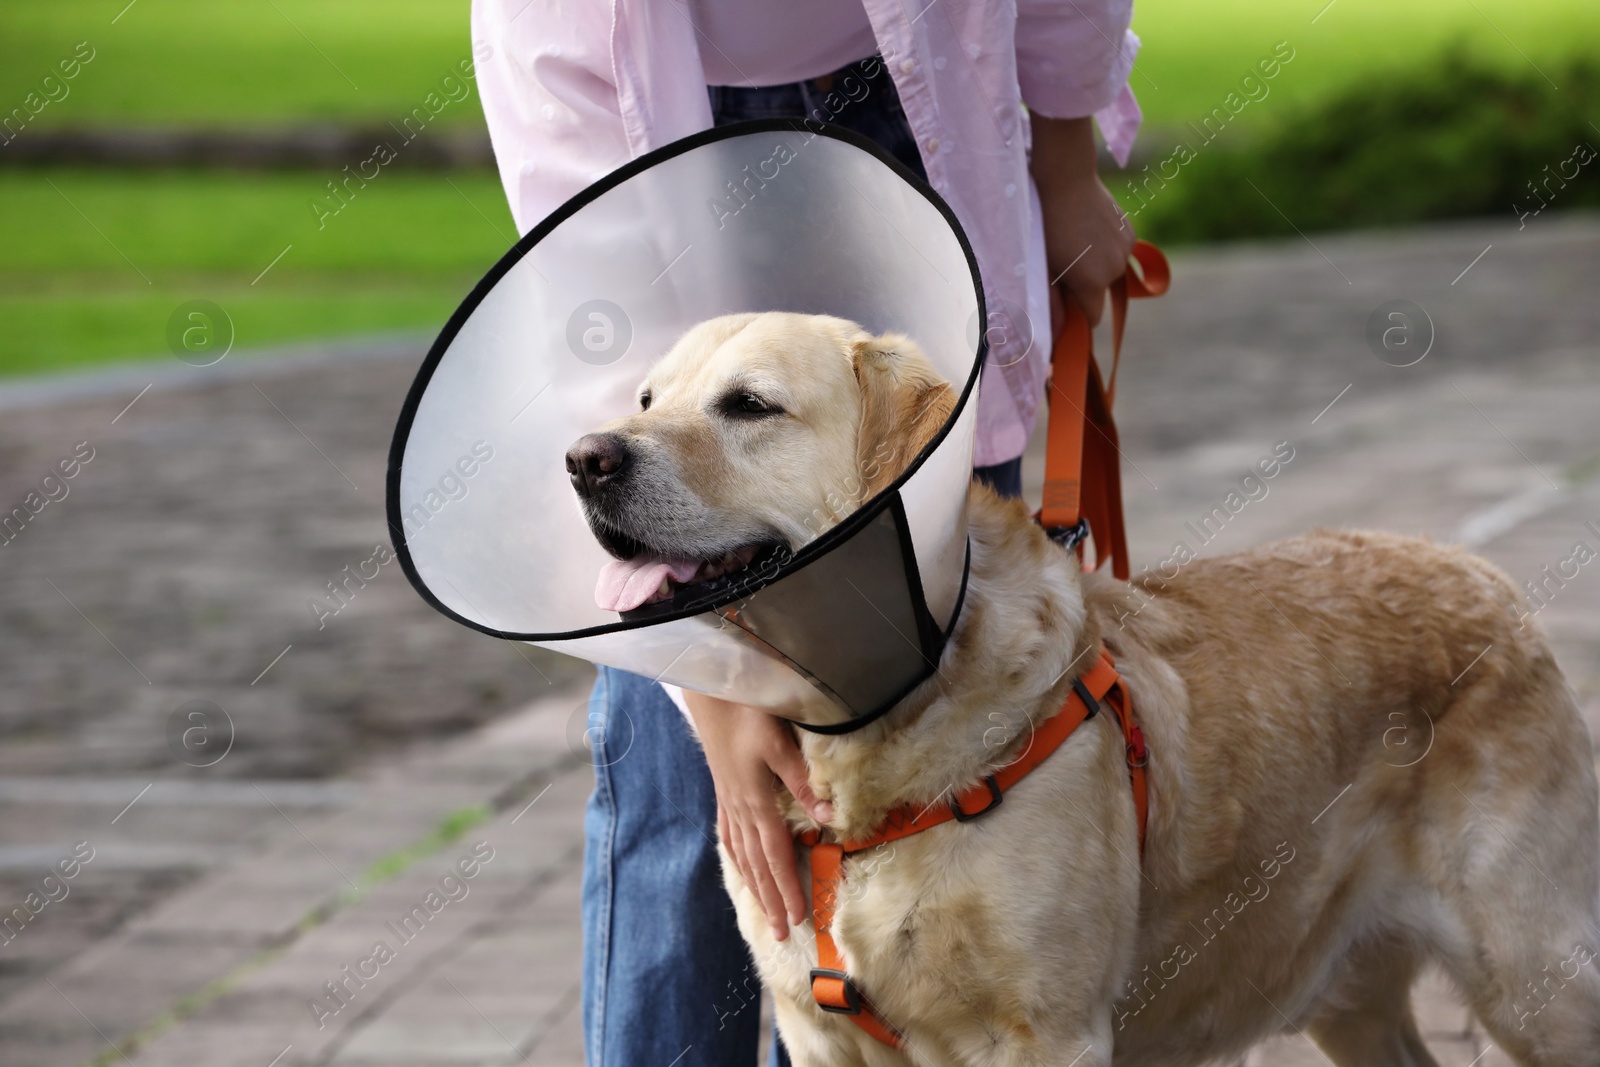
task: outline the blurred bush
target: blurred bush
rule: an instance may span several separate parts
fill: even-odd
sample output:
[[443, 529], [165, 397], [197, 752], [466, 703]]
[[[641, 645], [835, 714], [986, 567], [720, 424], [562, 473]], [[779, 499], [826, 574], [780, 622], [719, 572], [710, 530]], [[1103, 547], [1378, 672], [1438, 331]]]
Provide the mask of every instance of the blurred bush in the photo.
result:
[[1544, 203], [1551, 211], [1600, 205], [1600, 133], [1589, 117], [1600, 117], [1600, 62], [1583, 57], [1546, 70], [1558, 90], [1530, 65], [1523, 76], [1484, 65], [1458, 47], [1433, 61], [1351, 85], [1312, 104], [1287, 111], [1238, 145], [1207, 144], [1191, 133], [1185, 143], [1191, 152], [1162, 153], [1158, 163], [1110, 182], [1143, 237], [1178, 243], [1389, 225], [1471, 216], [1534, 217]]

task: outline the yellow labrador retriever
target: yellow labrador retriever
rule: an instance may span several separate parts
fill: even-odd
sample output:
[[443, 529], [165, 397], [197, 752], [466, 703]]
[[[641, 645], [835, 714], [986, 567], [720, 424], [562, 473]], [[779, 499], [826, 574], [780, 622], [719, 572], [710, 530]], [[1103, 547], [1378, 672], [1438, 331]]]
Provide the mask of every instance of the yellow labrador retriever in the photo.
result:
[[[982, 820], [941, 825], [850, 861], [833, 931], [854, 979], [908, 1039], [896, 1052], [813, 1002], [808, 973], [817, 964], [809, 925], [780, 945], [724, 852], [725, 877], [796, 1064], [1184, 1065], [1234, 1058], [1268, 1034], [1300, 1029], [1340, 1067], [1433, 1064], [1410, 1011], [1409, 989], [1422, 966], [1442, 966], [1493, 1036], [1520, 1065], [1600, 1065], [1600, 938], [1597, 794], [1590, 740], [1547, 644], [1519, 619], [1519, 592], [1502, 572], [1459, 549], [1382, 533], [1322, 531], [1126, 583], [1086, 574], [1013, 503], [975, 485], [970, 500], [971, 574], [965, 605], [938, 672], [877, 723], [845, 736], [799, 735], [817, 793], [833, 802], [838, 839], [866, 836], [890, 811], [969, 787], [996, 765], [996, 725], [1013, 746], [1056, 710], [1099, 641], [1112, 651], [1151, 749], [1148, 843], [1141, 861], [1121, 735], [1109, 715], [1093, 717]], [[715, 318], [690, 330], [641, 385], [640, 410], [579, 441], [568, 460], [593, 532], [619, 558], [597, 593], [620, 611], [741, 566], [773, 541], [796, 547], [872, 495], [898, 468], [862, 474], [869, 457], [896, 456], [901, 468], [946, 418], [955, 397], [911, 341], [826, 317], [770, 313]], [[790, 802], [796, 829], [814, 825]]]

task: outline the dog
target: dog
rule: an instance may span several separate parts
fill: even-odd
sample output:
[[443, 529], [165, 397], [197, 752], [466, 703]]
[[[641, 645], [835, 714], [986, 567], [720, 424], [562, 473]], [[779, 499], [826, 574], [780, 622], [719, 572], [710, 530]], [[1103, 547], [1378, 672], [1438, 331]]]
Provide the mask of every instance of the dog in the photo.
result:
[[[1269, 1034], [1303, 1031], [1340, 1067], [1431, 1065], [1408, 996], [1423, 967], [1440, 966], [1502, 1049], [1526, 1067], [1600, 1065], [1600, 838], [1593, 750], [1572, 694], [1542, 636], [1519, 622], [1519, 591], [1500, 570], [1460, 549], [1387, 533], [1324, 530], [1125, 583], [1091, 572], [1047, 537], [1023, 506], [974, 483], [969, 498], [970, 573], [965, 601], [937, 671], [876, 722], [843, 736], [798, 735], [816, 793], [833, 804], [832, 839], [863, 838], [901, 805], [928, 805], [976, 783], [1059, 707], [1100, 644], [1111, 652], [1149, 746], [1149, 820], [1142, 856], [1121, 731], [1111, 715], [1094, 716], [979, 821], [945, 823], [893, 843], [892, 853], [851, 857], [832, 932], [858, 985], [907, 1039], [896, 1051], [813, 1002], [809, 970], [817, 965], [809, 921], [781, 944], [724, 849], [724, 876], [793, 1061], [803, 1067], [850, 1064], [1170, 1066], [1234, 1059]], [[638, 410], [579, 440], [566, 458], [592, 531], [618, 561], [597, 592], [613, 605], [639, 605], [743, 566], [773, 542], [795, 548], [817, 535], [817, 514], [840, 520], [890, 482], [949, 417], [956, 395], [911, 340], [823, 316], [761, 312], [699, 323], [648, 371]], [[797, 833], [817, 826], [784, 792], [785, 815]], [[842, 721], [847, 713], [820, 703], [806, 721]], [[867, 477], [866, 457], [899, 457]]]

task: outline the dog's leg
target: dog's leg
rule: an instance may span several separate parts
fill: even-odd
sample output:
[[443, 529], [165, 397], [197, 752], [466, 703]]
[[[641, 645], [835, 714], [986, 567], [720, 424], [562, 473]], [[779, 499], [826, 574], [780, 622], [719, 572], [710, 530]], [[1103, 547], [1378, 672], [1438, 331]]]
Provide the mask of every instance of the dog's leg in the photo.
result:
[[1391, 941], [1373, 941], [1354, 950], [1347, 961], [1342, 979], [1330, 990], [1321, 1009], [1306, 1029], [1311, 1038], [1338, 1067], [1438, 1067], [1418, 1033], [1409, 995], [1420, 964], [1412, 947]]
[[[1431, 879], [1451, 921], [1435, 948], [1493, 1039], [1523, 1067], [1600, 1067], [1600, 858], [1597, 854], [1597, 791], [1589, 739], [1569, 691], [1547, 655], [1516, 674], [1505, 672], [1517, 685], [1489, 677], [1472, 699], [1485, 701], [1494, 715], [1491, 726], [1476, 725], [1475, 761], [1452, 764], [1447, 758], [1435, 772], [1428, 822], [1439, 829], [1428, 850], [1440, 859]], [[1441, 728], [1440, 745], [1452, 742]]]
[[[1530, 938], [1515, 954], [1502, 953], [1499, 945], [1453, 969], [1489, 1034], [1516, 1062], [1524, 1067], [1600, 1067], [1600, 954], [1600, 940], [1589, 921], [1580, 926], [1558, 919], [1554, 925], [1567, 929], [1565, 937], [1553, 929], [1533, 930], [1534, 923], [1513, 917], [1506, 924], [1508, 937]], [[1509, 912], [1517, 908], [1512, 896], [1501, 905]], [[1550, 921], [1547, 915], [1537, 925]]]
[[1522, 1067], [1600, 1067], [1600, 929], [1593, 909], [1523, 908], [1518, 902], [1537, 899], [1536, 887], [1525, 885], [1484, 900], [1484, 907], [1497, 909], [1496, 932], [1484, 935], [1480, 947], [1455, 959], [1450, 968], [1491, 1037]]

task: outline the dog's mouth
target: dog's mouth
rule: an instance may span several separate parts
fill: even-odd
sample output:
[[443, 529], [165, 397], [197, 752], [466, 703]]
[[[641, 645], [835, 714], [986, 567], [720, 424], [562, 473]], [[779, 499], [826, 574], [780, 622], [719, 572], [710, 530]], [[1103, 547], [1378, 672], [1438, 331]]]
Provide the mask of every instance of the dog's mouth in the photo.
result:
[[697, 593], [714, 594], [719, 586], [732, 585], [756, 567], [788, 550], [774, 541], [741, 546], [709, 559], [697, 559], [660, 553], [622, 532], [596, 525], [592, 529], [603, 547], [615, 557], [602, 567], [595, 590], [595, 602], [603, 610], [625, 613], [676, 599], [682, 591], [691, 590]]

